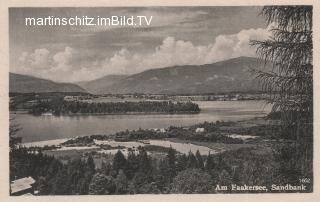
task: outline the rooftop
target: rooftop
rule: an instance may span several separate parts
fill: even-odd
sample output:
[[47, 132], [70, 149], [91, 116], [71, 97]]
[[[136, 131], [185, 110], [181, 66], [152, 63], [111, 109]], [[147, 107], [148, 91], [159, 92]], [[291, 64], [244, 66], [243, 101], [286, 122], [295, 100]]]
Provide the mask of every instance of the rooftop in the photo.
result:
[[10, 185], [11, 187], [11, 192], [12, 194], [18, 192], [31, 188], [33, 187], [31, 185], [35, 183], [35, 180], [31, 177], [24, 177], [26, 178], [22, 178], [12, 181]]

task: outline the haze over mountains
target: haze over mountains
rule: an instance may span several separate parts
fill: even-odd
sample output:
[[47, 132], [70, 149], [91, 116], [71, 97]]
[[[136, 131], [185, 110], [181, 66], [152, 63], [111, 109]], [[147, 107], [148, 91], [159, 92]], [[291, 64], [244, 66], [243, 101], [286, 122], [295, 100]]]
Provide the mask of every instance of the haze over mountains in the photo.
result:
[[127, 77], [127, 75], [108, 75], [101, 78], [95, 80], [89, 81], [78, 82], [77, 84], [88, 91], [89, 92], [95, 94], [106, 92], [109, 90], [110, 86], [118, 81]]
[[30, 93], [51, 92], [86, 92], [86, 90], [75, 84], [69, 83], [59, 83], [48, 80], [35, 77], [31, 76], [24, 75], [12, 73], [10, 73], [9, 76], [9, 92], [20, 93]]
[[99, 94], [112, 93], [120, 94], [131, 93], [145, 93], [184, 94], [215, 93], [234, 92], [240, 92], [257, 91], [261, 89], [258, 81], [252, 73], [250, 73], [250, 69], [262, 69], [263, 63], [256, 58], [246, 57], [240, 57], [211, 64], [201, 65], [190, 65], [169, 67], [149, 70], [136, 74], [128, 76], [107, 76], [93, 81], [80, 83], [78, 84], [90, 92]]
[[190, 94], [213, 93], [240, 92], [257, 91], [261, 89], [258, 81], [249, 69], [262, 69], [263, 63], [256, 58], [246, 57], [240, 57], [211, 64], [199, 65], [190, 65], [169, 67], [158, 69], [153, 69], [132, 75], [108, 75], [92, 81], [80, 82], [76, 84], [66, 83], [57, 83], [52, 81], [29, 76], [10, 73], [10, 92], [89, 92], [95, 94], [105, 94], [109, 93], [118, 94], [136, 93], [165, 94]]

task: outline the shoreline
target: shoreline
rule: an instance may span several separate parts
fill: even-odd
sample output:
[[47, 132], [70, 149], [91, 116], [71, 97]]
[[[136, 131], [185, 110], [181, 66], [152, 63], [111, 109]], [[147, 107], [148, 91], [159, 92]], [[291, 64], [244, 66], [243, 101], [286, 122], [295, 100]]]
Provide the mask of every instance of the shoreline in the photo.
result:
[[56, 146], [66, 141], [77, 137], [72, 137], [74, 138], [63, 138], [59, 139], [45, 140], [29, 142], [25, 142], [21, 143], [21, 146], [28, 147], [26, 148], [33, 147], [37, 147], [52, 146]]
[[18, 111], [10, 111], [10, 114], [27, 114], [35, 116], [53, 116], [57, 117], [62, 116], [95, 116], [114, 115], [160, 115], [168, 115], [187, 114], [197, 114], [201, 113], [201, 110], [196, 112], [189, 112], [187, 111], [170, 113], [168, 112], [135, 112], [111, 113], [72, 113], [57, 115], [52, 114], [48, 115], [44, 114], [37, 115], [30, 113], [26, 110], [20, 110]]

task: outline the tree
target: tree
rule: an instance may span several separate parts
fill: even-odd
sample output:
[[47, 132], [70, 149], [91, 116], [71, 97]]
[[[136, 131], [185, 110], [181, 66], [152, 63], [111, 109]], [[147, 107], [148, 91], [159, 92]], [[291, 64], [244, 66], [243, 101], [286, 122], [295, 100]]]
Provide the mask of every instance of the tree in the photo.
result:
[[50, 179], [54, 177], [54, 176], [57, 172], [58, 170], [62, 169], [62, 165], [63, 166], [61, 162], [56, 159], [53, 159], [50, 163], [47, 170], [46, 174], [46, 178]]
[[218, 176], [217, 183], [218, 184], [226, 186], [232, 184], [232, 177], [229, 172], [224, 169], [222, 170], [221, 170]]
[[86, 167], [87, 171], [91, 172], [92, 173], [96, 172], [95, 171], [95, 165], [92, 155], [89, 155], [89, 156], [86, 162]]
[[127, 161], [125, 157], [121, 151], [119, 150], [118, 150], [114, 157], [112, 165], [113, 170], [114, 170], [116, 175], [117, 175], [119, 170], [122, 169], [122, 170], [126, 169], [127, 165]]
[[172, 185], [172, 190], [170, 190], [174, 193], [182, 193], [186, 194], [195, 193], [208, 193], [212, 192], [212, 185], [211, 178], [209, 174], [200, 169], [195, 169], [191, 168], [180, 172], [174, 179]]
[[266, 19], [268, 24], [273, 26], [272, 33], [272, 38], [264, 41], [252, 41], [252, 45], [257, 46], [257, 54], [267, 63], [272, 63], [272, 71], [257, 71], [258, 75], [263, 85], [263, 89], [269, 93], [270, 97], [270, 101], [273, 105], [272, 112], [280, 114], [282, 126], [282, 134], [296, 140], [295, 144], [291, 149], [291, 159], [283, 164], [292, 164], [292, 169], [299, 169], [305, 175], [312, 175], [313, 116], [313, 45], [312, 38], [313, 34], [312, 27], [312, 18], [313, 14], [312, 10], [312, 6], [265, 6], [261, 13]]
[[111, 176], [107, 176], [103, 174], [97, 173], [93, 176], [93, 177], [90, 183], [89, 188], [89, 194], [95, 194], [99, 195], [108, 194], [113, 194], [115, 191], [116, 186], [115, 185], [114, 180]]
[[9, 146], [11, 151], [17, 149], [19, 144], [21, 143], [22, 139], [22, 138], [17, 136], [17, 132], [21, 129], [18, 124], [15, 124], [14, 122], [14, 118], [10, 118], [9, 121]]
[[48, 185], [47, 180], [43, 177], [41, 175], [36, 183], [36, 187], [39, 192], [38, 194], [41, 195], [45, 195], [49, 194], [48, 189]]
[[169, 171], [167, 160], [165, 159], [159, 159], [158, 164], [156, 167], [155, 171], [153, 174], [153, 179], [157, 187], [164, 193], [169, 190], [170, 182], [172, 179], [169, 177], [168, 172], [169, 174], [168, 169]]
[[126, 176], [123, 171], [123, 170], [120, 169], [117, 176], [115, 180], [116, 188], [116, 194], [126, 194], [128, 191], [128, 184]]
[[273, 25], [272, 34], [272, 38], [264, 41], [252, 41], [253, 45], [257, 46], [257, 52], [261, 58], [267, 62], [271, 62], [273, 66], [272, 72], [267, 72], [259, 71], [258, 76], [263, 83], [265, 89], [270, 95], [270, 101], [273, 105], [273, 112], [279, 112], [284, 125], [295, 135], [298, 140], [302, 135], [306, 135], [299, 130], [302, 126], [306, 129], [310, 129], [310, 124], [313, 118], [313, 63], [312, 52], [313, 47], [312, 42], [312, 6], [268, 6], [263, 8], [262, 15], [265, 16], [269, 25]]
[[110, 175], [112, 169], [112, 165], [109, 163], [103, 161], [101, 164], [101, 168], [99, 169], [100, 173], [107, 175]]
[[67, 195], [72, 193], [71, 186], [71, 182], [70, 177], [66, 168], [61, 168], [63, 169], [58, 170], [57, 175], [52, 180], [50, 183], [52, 185], [51, 190], [51, 194], [60, 195]]
[[17, 124], [14, 123], [14, 119], [12, 118], [10, 119], [9, 120], [9, 144], [10, 152], [9, 150], [10, 164], [10, 178], [11, 180], [15, 178], [21, 171], [21, 164], [24, 159], [21, 159], [20, 156], [21, 155], [23, 151], [21, 150], [19, 151], [18, 149], [22, 139], [21, 137], [17, 137], [16, 134], [20, 129]]
[[197, 164], [197, 168], [204, 169], [204, 163], [201, 155], [198, 149], [196, 153]]
[[84, 172], [82, 177], [79, 181], [78, 190], [79, 190], [79, 194], [88, 194], [89, 186], [91, 180], [93, 175], [95, 174], [95, 165], [93, 157], [90, 154], [85, 163], [84, 169], [83, 173]]
[[178, 155], [177, 162], [177, 170], [178, 172], [183, 170], [187, 168], [188, 158], [186, 155], [187, 154], [183, 154], [179, 156]]
[[127, 168], [126, 172], [128, 179], [132, 179], [135, 173], [138, 171], [139, 167], [139, 162], [138, 158], [135, 154], [134, 151], [129, 151], [127, 161]]
[[164, 192], [166, 192], [169, 190], [170, 184], [171, 182], [172, 184], [173, 179], [176, 175], [177, 170], [176, 163], [176, 151], [171, 147], [170, 147], [166, 156], [166, 158], [162, 159], [160, 159], [156, 166], [158, 169], [154, 170], [157, 172], [153, 173], [153, 177], [155, 181], [154, 185], [156, 185], [158, 189]]
[[89, 157], [86, 161], [84, 161], [79, 158], [77, 158], [73, 160], [64, 166], [67, 170], [68, 177], [69, 183], [70, 194], [88, 194], [89, 186], [92, 177], [95, 172], [94, 167], [93, 159]]
[[193, 153], [190, 151], [189, 152], [188, 156], [188, 160], [187, 167], [190, 168], [197, 168], [198, 164], [197, 160]]
[[139, 160], [139, 171], [145, 174], [146, 175], [151, 173], [152, 169], [151, 163], [151, 159], [149, 158], [147, 153], [143, 147], [139, 147], [138, 162]]
[[169, 151], [168, 149], [168, 153], [166, 157], [167, 162], [168, 166], [168, 175], [170, 180], [169, 181], [173, 180], [172, 179], [176, 174], [176, 152], [170, 145]]
[[152, 178], [150, 174], [143, 172], [139, 170], [135, 175], [132, 180], [132, 182], [135, 188], [135, 191], [138, 193], [142, 193], [143, 191], [143, 194], [145, 189], [140, 190], [142, 189], [139, 189], [143, 187], [143, 186], [152, 182]]
[[161, 192], [154, 182], [150, 182], [152, 183], [147, 183], [142, 185], [139, 189], [139, 192], [137, 193], [142, 194], [160, 194]]
[[210, 170], [215, 168], [215, 164], [214, 160], [213, 155], [212, 155], [209, 153], [206, 159], [205, 168], [205, 170], [209, 172]]
[[240, 185], [238, 184], [245, 184], [242, 181], [242, 175], [244, 174], [243, 171], [243, 166], [241, 162], [240, 165], [236, 167], [234, 167], [232, 179], [233, 183]]

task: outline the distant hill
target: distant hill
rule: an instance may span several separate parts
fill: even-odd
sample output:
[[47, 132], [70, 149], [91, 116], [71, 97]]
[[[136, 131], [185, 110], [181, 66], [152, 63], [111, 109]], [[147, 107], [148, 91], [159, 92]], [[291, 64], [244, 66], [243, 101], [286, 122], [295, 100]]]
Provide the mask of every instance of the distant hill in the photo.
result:
[[[112, 80], [111, 84], [107, 83], [102, 87], [93, 88], [89, 90], [98, 93], [115, 93], [119, 94], [126, 93], [155, 93], [178, 94], [214, 93], [237, 92], [257, 91], [261, 89], [258, 81], [250, 71], [250, 69], [260, 69], [263, 67], [263, 63], [256, 58], [246, 57], [240, 57], [211, 64], [199, 65], [190, 65], [169, 67], [165, 68], [148, 70], [144, 72], [121, 78], [118, 81]], [[99, 80], [102, 82], [101, 86], [103, 86], [103, 80]]]
[[108, 75], [101, 78], [95, 80], [79, 82], [77, 84], [86, 90], [91, 93], [98, 94], [102, 92], [107, 92], [110, 86], [116, 82], [127, 77], [127, 75]]
[[14, 73], [10, 73], [9, 76], [9, 92], [14, 93], [29, 93], [33, 92], [37, 93], [44, 92], [86, 92], [84, 89], [79, 86], [75, 84], [67, 83], [59, 83], [48, 80], [35, 77], [31, 76], [23, 75]]

